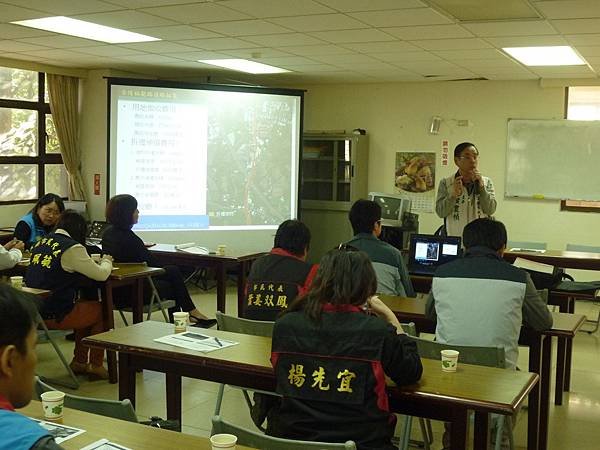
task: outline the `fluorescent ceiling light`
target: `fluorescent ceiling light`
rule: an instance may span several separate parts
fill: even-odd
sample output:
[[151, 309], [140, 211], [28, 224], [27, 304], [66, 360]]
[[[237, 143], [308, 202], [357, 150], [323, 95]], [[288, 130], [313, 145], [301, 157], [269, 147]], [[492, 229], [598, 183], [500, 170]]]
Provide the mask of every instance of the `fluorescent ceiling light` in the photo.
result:
[[10, 23], [29, 27], [79, 37], [109, 43], [126, 43], [156, 41], [160, 39], [145, 35], [89, 22], [61, 16], [56, 16], [37, 19], [17, 21]]
[[528, 66], [556, 66], [579, 65], [584, 65], [587, 63], [569, 46], [543, 46], [541, 47], [519, 47], [503, 48], [504, 51], [520, 62]]
[[217, 59], [213, 60], [198, 60], [198, 62], [217, 66], [243, 72], [255, 74], [260, 74], [281, 73], [290, 72], [289, 70], [268, 65], [244, 59]]

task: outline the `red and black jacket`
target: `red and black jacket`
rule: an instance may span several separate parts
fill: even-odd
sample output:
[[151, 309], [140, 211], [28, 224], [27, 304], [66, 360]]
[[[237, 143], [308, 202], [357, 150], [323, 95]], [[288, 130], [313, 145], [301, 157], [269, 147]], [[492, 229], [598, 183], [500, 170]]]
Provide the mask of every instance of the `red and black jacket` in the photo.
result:
[[411, 384], [420, 379], [422, 367], [415, 343], [409, 340], [406, 335], [398, 335], [393, 327], [377, 317], [367, 315], [359, 308], [348, 304], [338, 307], [328, 304], [324, 306], [320, 322], [313, 321], [302, 312], [288, 313], [276, 321], [272, 341], [272, 360], [277, 380], [277, 391], [283, 396], [278, 413], [269, 419], [268, 434], [293, 439], [330, 442], [343, 442], [353, 439], [360, 450], [391, 450], [396, 448], [391, 444], [396, 418], [389, 411], [385, 380], [386, 375], [399, 385]]

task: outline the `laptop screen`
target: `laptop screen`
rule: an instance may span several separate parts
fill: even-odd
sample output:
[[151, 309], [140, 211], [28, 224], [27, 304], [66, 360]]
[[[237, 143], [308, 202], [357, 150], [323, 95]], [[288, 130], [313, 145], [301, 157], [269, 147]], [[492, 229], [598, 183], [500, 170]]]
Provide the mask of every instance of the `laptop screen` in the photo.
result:
[[411, 274], [433, 274], [437, 267], [460, 257], [461, 253], [461, 237], [446, 237], [430, 235], [415, 234], [411, 236], [408, 270]]

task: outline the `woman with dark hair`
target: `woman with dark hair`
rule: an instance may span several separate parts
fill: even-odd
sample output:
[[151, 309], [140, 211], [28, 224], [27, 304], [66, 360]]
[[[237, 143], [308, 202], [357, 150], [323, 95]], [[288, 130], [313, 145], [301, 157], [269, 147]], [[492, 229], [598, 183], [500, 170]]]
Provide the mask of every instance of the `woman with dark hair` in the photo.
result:
[[272, 340], [272, 360], [277, 380], [277, 392], [282, 395], [281, 404], [269, 413], [267, 433], [274, 436], [312, 441], [336, 442], [355, 441], [359, 450], [391, 450], [397, 448], [391, 443], [396, 419], [389, 411], [385, 380], [386, 374], [398, 385], [412, 384], [421, 378], [422, 367], [415, 343], [406, 336], [393, 312], [374, 295], [377, 287], [376, 276], [369, 258], [364, 252], [356, 251], [332, 250], [324, 256], [310, 290], [303, 296], [297, 298], [275, 323]]
[[[106, 208], [106, 217], [111, 226], [106, 229], [102, 237], [102, 249], [112, 255], [117, 262], [144, 262], [153, 267], [161, 267], [165, 270], [164, 274], [153, 279], [161, 297], [171, 299], [176, 302], [176, 307], [168, 312], [171, 317], [174, 311], [182, 310], [189, 312], [191, 321], [197, 326], [207, 328], [216, 325], [216, 320], [209, 319], [196, 308], [185, 285], [184, 279], [178, 267], [170, 265], [162, 266], [157, 262], [143, 242], [132, 230], [133, 225], [138, 222], [139, 214], [137, 200], [129, 194], [122, 194], [111, 197]], [[149, 301], [149, 291], [145, 297], [145, 301]]]
[[17, 240], [24, 241], [26, 248], [30, 248], [37, 240], [51, 232], [55, 225], [60, 215], [65, 209], [63, 201], [57, 194], [49, 193], [39, 199], [33, 208], [24, 216], [19, 221], [15, 227], [14, 236]]
[[97, 301], [91, 301], [78, 298], [78, 287], [87, 280], [104, 281], [110, 276], [112, 269], [112, 257], [104, 253], [99, 263], [92, 261], [85, 248], [86, 220], [74, 210], [65, 210], [58, 220], [55, 231], [40, 239], [32, 246], [30, 262], [25, 278], [28, 287], [51, 290], [50, 296], [41, 302], [40, 313], [49, 329], [75, 330], [75, 343], [74, 358], [70, 365], [75, 374], [88, 374], [91, 379], [108, 379], [108, 372], [103, 366], [104, 350], [88, 348], [82, 344], [82, 338], [103, 332], [103, 325], [101, 304]]

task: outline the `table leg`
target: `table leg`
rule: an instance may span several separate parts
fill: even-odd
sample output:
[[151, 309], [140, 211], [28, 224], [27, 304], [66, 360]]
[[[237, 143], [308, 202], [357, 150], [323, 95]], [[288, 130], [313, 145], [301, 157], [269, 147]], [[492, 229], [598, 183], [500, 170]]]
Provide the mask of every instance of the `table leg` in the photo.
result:
[[453, 413], [453, 416], [451, 424], [451, 437], [450, 448], [453, 450], [463, 450], [467, 448], [466, 444], [468, 432], [467, 428], [468, 414], [468, 410], [461, 410]]
[[224, 262], [218, 262], [216, 266], [217, 295], [217, 310], [225, 314], [226, 310], [226, 270]]
[[474, 449], [488, 450], [489, 442], [489, 414], [483, 412], [475, 411], [474, 436]]
[[237, 281], [237, 291], [238, 299], [237, 297], [238, 311], [238, 317], [243, 317], [243, 311], [246, 294], [246, 282], [247, 278], [246, 276], [248, 268], [248, 264], [245, 260], [239, 263], [239, 269]]
[[[572, 353], [573, 339], [567, 339], [566, 342], [565, 370], [564, 381], [564, 391], [570, 391], [571, 369], [572, 361]], [[568, 313], [575, 314], [575, 298], [570, 298]]]
[[542, 371], [540, 374], [540, 414], [539, 437], [539, 450], [547, 450], [547, 441], [549, 418], [550, 390], [551, 363], [552, 347], [552, 338], [548, 336], [543, 340], [542, 349]]
[[566, 360], [566, 339], [562, 337], [557, 337], [557, 359], [556, 366], [555, 389], [555, 405], [562, 405], [563, 395], [565, 382]]
[[134, 284], [134, 293], [133, 297], [132, 309], [133, 323], [139, 323], [143, 321], [143, 295], [145, 278], [138, 278]]
[[167, 372], [166, 375], [166, 392], [167, 414], [167, 420], [178, 420], [181, 424], [182, 412], [181, 405], [182, 389], [181, 376]]
[[131, 365], [131, 356], [122, 352], [119, 356], [119, 400], [129, 399], [135, 409], [136, 399], [136, 372]]
[[[104, 331], [109, 331], [114, 328], [114, 317], [113, 312], [114, 306], [112, 288], [110, 281], [107, 281], [101, 291]], [[109, 376], [109, 383], [114, 384], [118, 382], [117, 363], [116, 353], [113, 351], [106, 351]]]
[[[538, 450], [539, 432], [540, 404], [540, 383], [537, 383], [530, 392], [528, 403], [528, 430], [527, 435], [528, 437], [527, 450]], [[529, 371], [534, 373], [541, 374], [542, 341], [545, 337], [537, 333], [532, 339], [532, 341], [529, 346]]]

